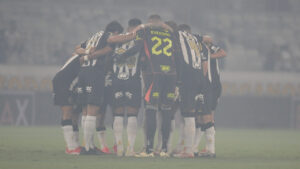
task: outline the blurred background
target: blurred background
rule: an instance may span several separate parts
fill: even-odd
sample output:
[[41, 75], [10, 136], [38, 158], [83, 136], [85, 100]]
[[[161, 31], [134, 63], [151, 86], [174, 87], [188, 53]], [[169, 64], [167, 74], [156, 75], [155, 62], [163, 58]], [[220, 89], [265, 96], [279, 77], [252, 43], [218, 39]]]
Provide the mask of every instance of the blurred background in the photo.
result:
[[76, 45], [85, 40], [94, 33], [105, 28], [106, 24], [113, 20], [118, 20], [125, 28], [129, 19], [137, 17], [145, 22], [148, 16], [155, 13], [161, 15], [164, 20], [170, 20], [191, 25], [194, 32], [211, 35], [217, 44], [227, 51], [228, 56], [220, 61], [223, 92], [216, 114], [216, 125], [221, 127], [260, 128], [300, 128], [300, 0], [225, 0], [153, 0], [149, 1], [133, 0], [0, 0], [0, 125], [58, 125], [60, 120], [60, 112], [58, 108], [53, 106], [51, 91], [51, 81], [53, 76], [70, 56]]

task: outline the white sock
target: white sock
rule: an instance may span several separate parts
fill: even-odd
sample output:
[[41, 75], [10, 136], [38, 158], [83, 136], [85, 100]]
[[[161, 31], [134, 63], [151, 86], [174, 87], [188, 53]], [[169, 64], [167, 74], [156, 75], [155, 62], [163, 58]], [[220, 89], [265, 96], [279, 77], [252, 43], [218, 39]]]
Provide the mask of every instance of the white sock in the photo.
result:
[[206, 145], [207, 151], [214, 154], [215, 152], [215, 129], [213, 125], [212, 127], [211, 127], [207, 129], [206, 129], [205, 133], [206, 137]]
[[[86, 116], [82, 115], [81, 120], [81, 127], [83, 132], [84, 132], [85, 124]], [[83, 137], [83, 141], [82, 139], [83, 144], [84, 148], [86, 143], [84, 136]]]
[[100, 130], [102, 131], [97, 131], [98, 138], [101, 146], [101, 149], [105, 148], [106, 146], [107, 148], [106, 139], [106, 131], [104, 130]]
[[67, 148], [70, 150], [72, 150], [76, 148], [73, 141], [73, 129], [72, 125], [65, 125], [67, 126], [62, 126], [63, 131], [64, 139], [66, 143]]
[[200, 144], [202, 137], [204, 134], [204, 132], [200, 129], [202, 128], [196, 128], [196, 130], [194, 142], [193, 149], [194, 153], [197, 153], [198, 152], [198, 148]]
[[96, 126], [96, 116], [88, 116], [90, 115], [86, 116], [84, 128], [84, 133], [85, 147], [87, 151], [91, 148], [94, 148], [93, 141], [93, 136]]
[[113, 128], [116, 141], [117, 144], [117, 148], [118, 152], [123, 152], [124, 148], [123, 147], [123, 142], [122, 138], [123, 128], [123, 117], [117, 116], [115, 116], [114, 119]]
[[195, 118], [193, 117], [185, 117], [184, 120], [185, 123], [184, 127], [185, 139], [184, 143], [185, 141], [185, 152], [188, 153], [193, 153], [193, 143], [195, 135]]
[[73, 131], [73, 140], [74, 144], [76, 147], [75, 148], [79, 147], [80, 145], [79, 136], [79, 132], [77, 131]]
[[82, 116], [81, 119], [81, 126], [84, 131], [85, 120], [87, 116]]
[[182, 151], [184, 147], [185, 143], [185, 138], [184, 125], [184, 121], [181, 121], [181, 123], [179, 129], [179, 137], [176, 149], [176, 151]]
[[128, 143], [128, 147], [130, 152], [134, 152], [134, 148], [136, 136], [137, 128], [137, 117], [135, 116], [130, 116], [132, 117], [128, 117], [127, 132]]

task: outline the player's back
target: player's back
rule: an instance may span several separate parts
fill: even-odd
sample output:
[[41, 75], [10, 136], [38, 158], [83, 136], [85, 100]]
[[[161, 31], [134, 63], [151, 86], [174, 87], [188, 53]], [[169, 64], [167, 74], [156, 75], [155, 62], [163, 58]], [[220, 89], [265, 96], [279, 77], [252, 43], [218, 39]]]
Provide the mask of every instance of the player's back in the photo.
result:
[[175, 68], [174, 55], [173, 57], [174, 51], [174, 47], [173, 43], [174, 39], [174, 36], [171, 31], [165, 29], [161, 27], [151, 27], [144, 29], [144, 39], [145, 45], [144, 43], [146, 59], [148, 60], [145, 72], [151, 72], [155, 74], [175, 74]]
[[189, 74], [191, 78], [192, 77], [197, 77], [202, 75], [202, 63], [203, 61], [207, 61], [207, 52], [205, 52], [205, 48], [203, 44], [200, 42], [198, 37], [192, 34], [185, 31], [180, 31], [178, 32], [179, 36], [179, 40], [181, 48], [181, 52], [180, 53], [182, 60], [182, 64], [183, 64], [182, 68], [183, 74]]

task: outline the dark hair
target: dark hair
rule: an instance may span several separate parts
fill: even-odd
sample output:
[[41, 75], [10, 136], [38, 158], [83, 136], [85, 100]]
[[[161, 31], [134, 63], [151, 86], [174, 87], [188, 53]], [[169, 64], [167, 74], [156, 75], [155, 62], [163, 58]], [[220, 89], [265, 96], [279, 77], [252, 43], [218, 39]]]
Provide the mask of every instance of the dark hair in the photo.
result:
[[142, 22], [141, 20], [137, 18], [132, 18], [134, 19], [130, 19], [128, 22], [128, 26], [131, 27], [135, 27], [143, 23]]
[[153, 14], [149, 16], [148, 19], [158, 20], [162, 20], [160, 16], [161, 15], [155, 14]]
[[111, 32], [111, 33], [115, 32], [122, 33], [124, 29], [123, 28], [121, 24], [117, 21], [113, 21], [111, 22], [106, 26], [105, 31], [106, 32]]
[[178, 30], [185, 31], [189, 31], [190, 32], [191, 31], [191, 27], [189, 25], [185, 24], [182, 24], [178, 25]]
[[164, 23], [171, 27], [174, 31], [177, 31], [178, 29], [178, 27], [175, 21], [167, 21]]

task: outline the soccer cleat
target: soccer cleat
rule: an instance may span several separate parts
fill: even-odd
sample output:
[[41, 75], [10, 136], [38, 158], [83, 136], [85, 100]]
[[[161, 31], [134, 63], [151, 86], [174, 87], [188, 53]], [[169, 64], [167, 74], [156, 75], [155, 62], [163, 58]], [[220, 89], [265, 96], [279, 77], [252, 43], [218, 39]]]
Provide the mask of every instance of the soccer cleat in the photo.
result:
[[122, 157], [123, 155], [123, 151], [122, 150], [118, 150], [116, 154], [117, 154], [118, 157]]
[[101, 149], [102, 152], [106, 154], [111, 154], [111, 153], [108, 147], [105, 147]]
[[194, 158], [194, 153], [190, 153], [182, 152], [181, 153], [173, 154], [173, 157], [182, 158]]
[[75, 155], [79, 155], [81, 151], [81, 147], [78, 147], [72, 150], [69, 150], [67, 147], [65, 151], [66, 154]]
[[159, 156], [165, 158], [170, 157], [169, 154], [163, 151], [161, 152], [160, 152]]
[[82, 149], [81, 150], [80, 155], [103, 155], [106, 154], [99, 149], [97, 148], [89, 149], [87, 152], [85, 148], [84, 148]]
[[216, 158], [216, 154], [215, 153], [211, 153], [207, 151], [203, 152], [202, 151], [198, 153], [198, 157], [207, 158]]
[[132, 151], [126, 151], [125, 156], [128, 157], [135, 157], [136, 155], [136, 153]]
[[139, 158], [150, 157], [154, 157], [154, 153], [152, 152], [150, 153], [142, 152], [140, 153], [135, 155], [135, 157], [141, 157]]
[[160, 155], [161, 151], [162, 150], [157, 150], [157, 148], [154, 152], [155, 155]]

